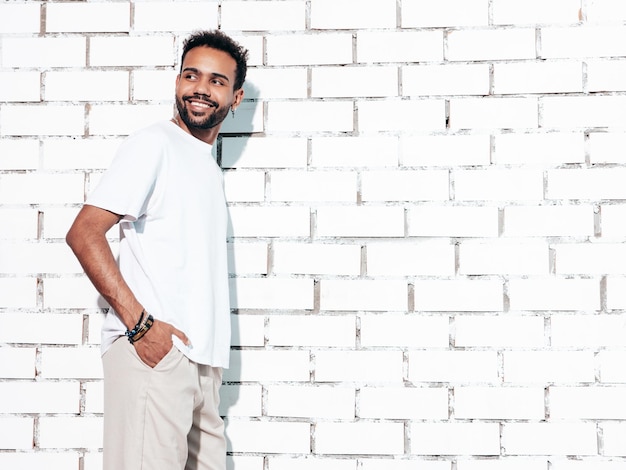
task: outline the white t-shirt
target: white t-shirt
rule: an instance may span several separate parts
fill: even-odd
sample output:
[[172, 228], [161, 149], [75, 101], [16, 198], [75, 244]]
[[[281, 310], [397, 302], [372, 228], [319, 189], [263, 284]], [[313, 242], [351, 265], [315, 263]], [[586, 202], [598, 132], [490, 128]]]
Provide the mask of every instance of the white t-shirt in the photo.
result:
[[[174, 336], [174, 345], [193, 361], [215, 367], [228, 367], [230, 346], [230, 315], [226, 242], [228, 218], [221, 171], [212, 155], [212, 147], [187, 133], [169, 120], [152, 125], [130, 136], [123, 142], [111, 165], [85, 203], [123, 215], [120, 225], [119, 265], [123, 276], [140, 303], [156, 319], [171, 323], [187, 335], [193, 345], [190, 349]], [[102, 337], [102, 352], [106, 350], [127, 328], [111, 308], [104, 322]]]

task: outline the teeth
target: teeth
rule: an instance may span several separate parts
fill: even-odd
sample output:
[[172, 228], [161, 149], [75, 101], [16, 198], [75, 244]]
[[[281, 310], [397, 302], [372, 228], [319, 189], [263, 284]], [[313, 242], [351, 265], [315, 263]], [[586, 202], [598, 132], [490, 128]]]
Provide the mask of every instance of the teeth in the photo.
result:
[[195, 106], [206, 108], [208, 108], [212, 106], [206, 103], [192, 101], [191, 104]]

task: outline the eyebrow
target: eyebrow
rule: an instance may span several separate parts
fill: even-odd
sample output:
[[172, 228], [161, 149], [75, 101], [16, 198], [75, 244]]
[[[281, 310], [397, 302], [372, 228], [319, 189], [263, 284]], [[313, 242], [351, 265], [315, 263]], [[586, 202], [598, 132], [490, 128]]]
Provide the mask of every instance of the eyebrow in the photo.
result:
[[[203, 73], [201, 71], [194, 67], [185, 67], [182, 72], [191, 72], [200, 75]], [[210, 74], [211, 76], [221, 78], [229, 82], [231, 82], [230, 81], [229, 77], [223, 74], [216, 72], [211, 72]]]

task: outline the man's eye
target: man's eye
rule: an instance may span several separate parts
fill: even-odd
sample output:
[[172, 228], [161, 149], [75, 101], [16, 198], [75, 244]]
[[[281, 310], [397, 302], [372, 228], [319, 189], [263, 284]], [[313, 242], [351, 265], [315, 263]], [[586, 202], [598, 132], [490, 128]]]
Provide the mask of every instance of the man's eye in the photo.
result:
[[185, 77], [185, 78], [191, 80], [193, 80], [197, 79], [197, 76], [193, 74], [190, 74]]
[[216, 79], [212, 80], [212, 82], [214, 85], [223, 85], [223, 82], [221, 80]]

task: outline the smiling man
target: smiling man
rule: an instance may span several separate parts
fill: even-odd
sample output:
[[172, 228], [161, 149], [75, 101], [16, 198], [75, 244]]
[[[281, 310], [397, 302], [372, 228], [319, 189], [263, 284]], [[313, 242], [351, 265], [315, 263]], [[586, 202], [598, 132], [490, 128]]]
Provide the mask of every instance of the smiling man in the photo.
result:
[[[229, 365], [230, 337], [230, 316], [226, 246], [227, 212], [221, 171], [212, 156], [212, 148], [224, 119], [241, 104], [248, 52], [219, 30], [194, 33], [184, 42], [180, 74], [176, 77], [175, 96], [177, 112], [172, 119], [156, 123], [128, 137], [121, 145], [111, 165], [87, 200], [67, 234], [67, 241], [94, 285], [110, 306], [103, 325], [102, 340], [104, 375], [104, 470], [224, 470], [226, 450], [223, 425], [218, 409], [222, 370]], [[120, 229], [119, 264], [115, 259], [106, 238], [107, 232], [118, 222]]]

